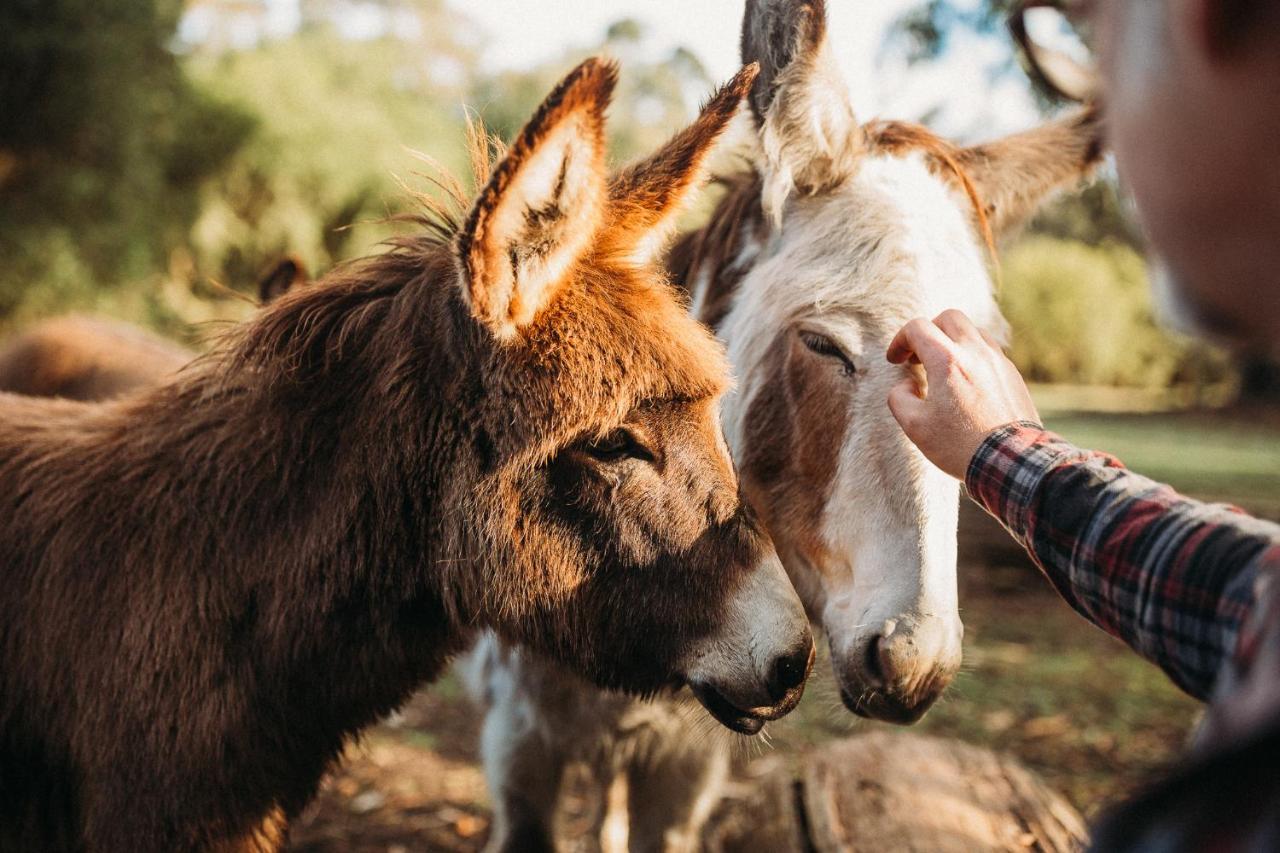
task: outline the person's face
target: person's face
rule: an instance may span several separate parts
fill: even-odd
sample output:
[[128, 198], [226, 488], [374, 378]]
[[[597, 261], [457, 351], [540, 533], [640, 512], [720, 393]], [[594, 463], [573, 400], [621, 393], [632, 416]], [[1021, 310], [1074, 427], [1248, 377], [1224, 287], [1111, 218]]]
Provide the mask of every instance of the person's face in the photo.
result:
[[1275, 271], [1278, 214], [1274, 196], [1279, 187], [1273, 136], [1280, 110], [1280, 98], [1262, 96], [1258, 85], [1276, 66], [1243, 50], [1236, 56], [1214, 38], [1212, 20], [1216, 0], [1096, 0], [1085, 11], [1094, 30], [1110, 136], [1122, 180], [1133, 193], [1155, 254], [1170, 287], [1165, 291], [1181, 305], [1167, 306], [1205, 331], [1236, 340], [1272, 340], [1280, 326], [1280, 280]]

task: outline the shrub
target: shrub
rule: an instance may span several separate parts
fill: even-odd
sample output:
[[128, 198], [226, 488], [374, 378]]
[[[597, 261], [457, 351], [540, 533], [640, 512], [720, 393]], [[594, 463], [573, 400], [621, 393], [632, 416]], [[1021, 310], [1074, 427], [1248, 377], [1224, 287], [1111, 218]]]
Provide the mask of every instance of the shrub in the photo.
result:
[[1002, 267], [1001, 305], [1012, 327], [1010, 355], [1029, 380], [1038, 382], [1158, 388], [1222, 380], [1230, 373], [1224, 355], [1161, 328], [1155, 321], [1144, 260], [1134, 249], [1112, 242], [1096, 246], [1044, 236], [1027, 236], [1004, 255]]

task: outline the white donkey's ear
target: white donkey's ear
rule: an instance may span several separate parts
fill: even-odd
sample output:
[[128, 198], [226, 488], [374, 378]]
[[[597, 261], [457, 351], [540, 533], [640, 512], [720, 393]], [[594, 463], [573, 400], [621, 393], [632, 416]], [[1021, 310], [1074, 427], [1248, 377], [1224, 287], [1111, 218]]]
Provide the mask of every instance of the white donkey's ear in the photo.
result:
[[580, 64], [559, 83], [518, 136], [480, 194], [456, 238], [455, 250], [463, 281], [463, 294], [475, 318], [505, 340], [533, 321], [538, 312], [551, 301], [566, 273], [590, 248], [602, 221], [606, 195], [604, 115], [617, 79], [616, 65], [594, 57]]
[[759, 62], [760, 74], [749, 100], [758, 129], [763, 157], [765, 207], [777, 221], [788, 195], [793, 191], [811, 195], [839, 185], [855, 173], [864, 145], [845, 84], [828, 46], [825, 0], [748, 0], [742, 26], [741, 51], [743, 63]]
[[1104, 130], [1100, 108], [1091, 106], [1034, 129], [961, 150], [958, 160], [971, 179], [996, 234], [1006, 233], [1024, 224], [1055, 191], [1072, 186], [1090, 176], [1105, 156]]

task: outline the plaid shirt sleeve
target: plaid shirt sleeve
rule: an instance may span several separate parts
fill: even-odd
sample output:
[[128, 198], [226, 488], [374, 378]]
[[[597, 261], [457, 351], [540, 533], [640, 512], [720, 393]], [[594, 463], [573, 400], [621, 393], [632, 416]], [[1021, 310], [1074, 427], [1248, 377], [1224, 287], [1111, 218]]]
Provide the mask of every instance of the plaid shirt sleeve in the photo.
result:
[[1280, 526], [1252, 518], [1232, 506], [1204, 504], [1181, 496], [1170, 488], [1128, 471], [1112, 456], [1075, 447], [1036, 423], [1020, 422], [996, 430], [986, 438], [970, 462], [966, 479], [967, 491], [1022, 544], [1063, 598], [1079, 613], [1161, 667], [1182, 689], [1201, 700], [1210, 696], [1217, 675], [1234, 653], [1241, 628], [1253, 605], [1255, 580], [1263, 563], [1275, 560], [1280, 539]]

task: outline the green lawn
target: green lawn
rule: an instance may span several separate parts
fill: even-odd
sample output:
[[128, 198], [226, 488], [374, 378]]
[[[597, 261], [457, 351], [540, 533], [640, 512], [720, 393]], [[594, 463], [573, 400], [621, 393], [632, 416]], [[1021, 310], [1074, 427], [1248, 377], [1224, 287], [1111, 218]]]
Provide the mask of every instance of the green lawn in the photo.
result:
[[1132, 469], [1200, 498], [1234, 502], [1267, 517], [1280, 518], [1280, 418], [1271, 415], [1187, 412], [1121, 413], [1059, 411], [1044, 405], [1042, 415], [1046, 425], [1077, 444], [1113, 453]]

